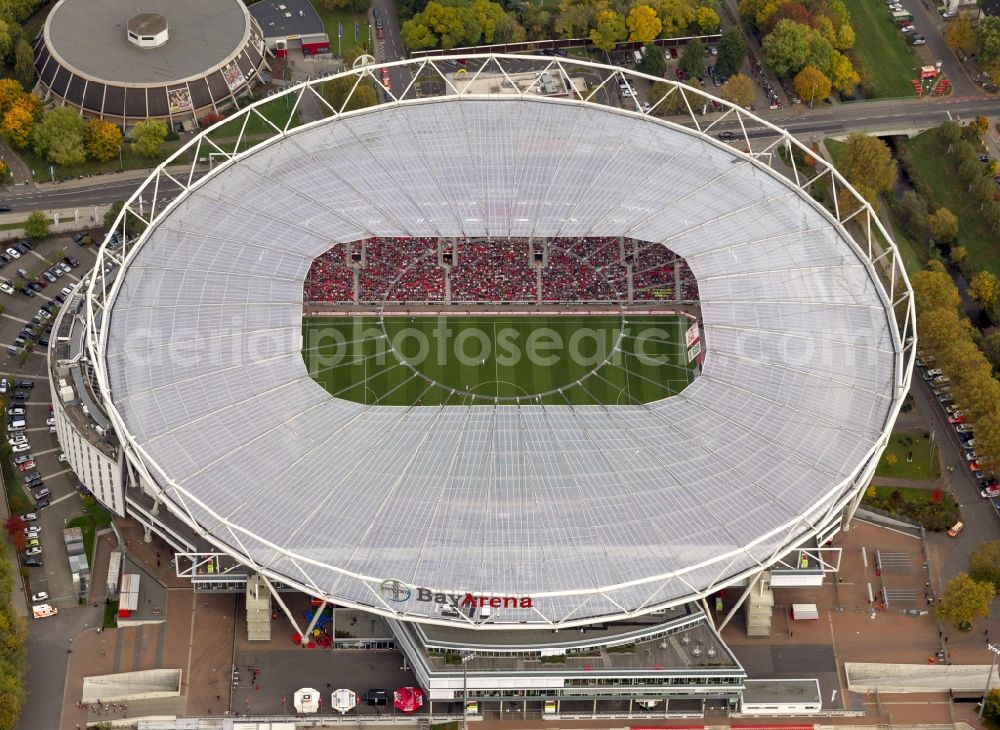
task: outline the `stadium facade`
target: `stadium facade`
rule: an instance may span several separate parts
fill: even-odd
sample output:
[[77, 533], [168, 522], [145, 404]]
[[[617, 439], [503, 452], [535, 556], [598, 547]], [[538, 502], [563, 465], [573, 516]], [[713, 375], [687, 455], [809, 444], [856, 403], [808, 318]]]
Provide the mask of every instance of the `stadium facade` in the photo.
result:
[[[537, 71], [566, 85], [558, 97], [518, 83], [485, 95], [454, 84], [449, 59], [400, 62], [417, 80], [375, 107], [348, 112], [330, 108], [313, 83], [287, 91], [292, 109], [307, 101], [325, 109], [325, 118], [276, 130], [271, 139], [222, 146], [208, 129], [160, 167], [128, 202], [90, 277], [61, 311], [50, 361], [58, 435], [72, 467], [103, 504], [140, 522], [175, 548], [177, 570], [201, 590], [246, 591], [249, 630], [265, 637], [273, 600], [303, 637], [311, 632], [282, 598], [298, 591], [343, 610], [382, 617], [434, 702], [523, 703], [563, 712], [639, 702], [678, 713], [707, 705], [736, 709], [747, 675], [717, 633], [743, 607], [749, 634], [770, 633], [770, 585], [816, 585], [837, 568], [836, 534], [850, 523], [909, 387], [915, 343], [912, 294], [897, 251], [871, 209], [830, 165], [798, 163], [810, 152], [783, 130], [697, 90], [675, 85], [691, 114], [662, 119], [625, 97], [622, 109], [600, 104], [636, 75], [613, 67], [554, 59], [494, 56], [469, 59], [466, 74]], [[333, 397], [308, 376], [302, 357], [303, 281], [315, 257], [337, 244], [371, 237], [623, 237], [663, 244], [684, 257], [698, 281], [705, 356], [702, 374], [678, 395], [648, 404], [587, 407], [511, 404], [423, 407], [368, 406]], [[242, 150], [196, 180], [194, 160], [232, 149]], [[166, 207], [142, 205], [169, 181], [182, 190]], [[602, 80], [585, 95], [568, 79], [582, 72]], [[372, 65], [346, 73], [380, 85], [381, 69]], [[165, 172], [180, 161], [192, 164], [189, 178]], [[732, 146], [717, 139], [719, 129], [736, 130]], [[829, 209], [808, 194], [823, 184]]]
[[253, 90], [267, 68], [267, 53], [262, 29], [240, 0], [154, 0], [142, 4], [141, 11], [127, 0], [59, 0], [33, 43], [38, 83], [46, 98], [79, 109], [82, 114], [128, 125], [151, 117], [189, 126], [201, 117], [228, 109]]

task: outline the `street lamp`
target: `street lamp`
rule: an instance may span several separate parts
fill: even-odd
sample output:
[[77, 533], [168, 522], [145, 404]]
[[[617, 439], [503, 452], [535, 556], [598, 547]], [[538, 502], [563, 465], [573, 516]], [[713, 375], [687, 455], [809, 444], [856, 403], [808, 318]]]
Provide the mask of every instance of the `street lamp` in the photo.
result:
[[987, 643], [987, 648], [993, 654], [991, 664], [988, 673], [982, 701], [979, 708], [978, 717], [982, 721], [985, 707], [985, 704], [989, 690], [992, 674], [997, 662], [997, 656], [1000, 655], [1000, 645], [996, 645]]
[[466, 652], [461, 655], [461, 659], [463, 671], [463, 730], [468, 730], [468, 714], [467, 709], [468, 705], [467, 684], [467, 662], [474, 658], [477, 655], [473, 652]]

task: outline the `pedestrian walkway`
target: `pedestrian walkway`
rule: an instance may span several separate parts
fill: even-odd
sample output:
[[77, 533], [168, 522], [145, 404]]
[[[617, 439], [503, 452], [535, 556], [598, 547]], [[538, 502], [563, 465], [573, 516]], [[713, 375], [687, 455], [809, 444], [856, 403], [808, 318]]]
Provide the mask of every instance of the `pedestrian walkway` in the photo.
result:
[[937, 479], [927, 480], [922, 480], [874, 476], [871, 482], [877, 486], [925, 489], [934, 489], [941, 486]]

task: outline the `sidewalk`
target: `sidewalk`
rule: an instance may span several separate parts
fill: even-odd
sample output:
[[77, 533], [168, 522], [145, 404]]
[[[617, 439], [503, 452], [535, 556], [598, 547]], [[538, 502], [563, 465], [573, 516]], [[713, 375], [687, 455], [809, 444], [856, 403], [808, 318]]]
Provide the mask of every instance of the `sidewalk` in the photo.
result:
[[[102, 205], [58, 210], [43, 210], [51, 219], [59, 221], [49, 226], [52, 234], [68, 233], [96, 227], [103, 227], [103, 216], [110, 206]], [[23, 227], [0, 229], [0, 235], [4, 243], [10, 242], [25, 236]], [[0, 214], [0, 225], [8, 224], [23, 223], [26, 218], [24, 212]]]

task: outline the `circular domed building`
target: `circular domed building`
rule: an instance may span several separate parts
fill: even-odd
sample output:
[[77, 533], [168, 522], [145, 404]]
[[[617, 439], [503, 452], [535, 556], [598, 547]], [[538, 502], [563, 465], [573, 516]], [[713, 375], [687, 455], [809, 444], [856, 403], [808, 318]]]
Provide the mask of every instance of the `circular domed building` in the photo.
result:
[[47, 97], [78, 108], [82, 113], [124, 123], [150, 118], [179, 122], [218, 112], [249, 92], [258, 81], [267, 61], [262, 31], [240, 0], [148, 0], [140, 6], [121, 0], [59, 0], [34, 43], [35, 62], [40, 85]]

